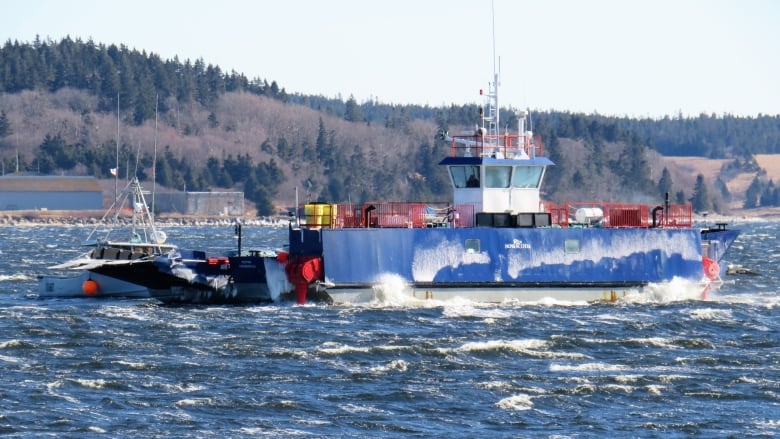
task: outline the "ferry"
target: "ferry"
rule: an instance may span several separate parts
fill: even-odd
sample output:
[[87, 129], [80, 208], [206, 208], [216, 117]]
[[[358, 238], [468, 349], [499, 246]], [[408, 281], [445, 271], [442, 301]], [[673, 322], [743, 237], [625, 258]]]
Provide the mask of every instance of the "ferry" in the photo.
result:
[[452, 199], [444, 203], [376, 201], [360, 203], [308, 203], [289, 226], [289, 252], [279, 255], [298, 304], [316, 295], [336, 303], [356, 303], [380, 300], [389, 288], [409, 298], [441, 300], [460, 298], [483, 302], [559, 300], [566, 301], [615, 301], [631, 293], [641, 293], [650, 285], [681, 279], [700, 285], [703, 295], [719, 282], [723, 256], [740, 232], [722, 224], [702, 230], [694, 226], [692, 205], [669, 203], [669, 197], [655, 205], [590, 201], [557, 204], [543, 200], [540, 193], [548, 168], [555, 164], [545, 156], [542, 139], [527, 128], [528, 112], [518, 112], [516, 133], [500, 132], [497, 73], [487, 92], [480, 92], [487, 100], [474, 129], [458, 135], [438, 134], [450, 144], [449, 153], [439, 164], [447, 169], [453, 193]]

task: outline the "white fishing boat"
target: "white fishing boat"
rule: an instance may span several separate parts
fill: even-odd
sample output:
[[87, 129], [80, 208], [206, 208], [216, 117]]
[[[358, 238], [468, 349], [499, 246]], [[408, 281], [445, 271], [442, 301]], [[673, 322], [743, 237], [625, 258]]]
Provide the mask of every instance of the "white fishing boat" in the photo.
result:
[[176, 245], [166, 244], [167, 235], [162, 231], [156, 229], [152, 213], [148, 207], [144, 194], [138, 179], [133, 177], [82, 245], [89, 249], [76, 258], [48, 268], [60, 274], [42, 276], [38, 288], [38, 297], [89, 297], [144, 298], [150, 297], [149, 289], [165, 289], [169, 287], [170, 278], [158, 271], [154, 264], [154, 259], [175, 249]]

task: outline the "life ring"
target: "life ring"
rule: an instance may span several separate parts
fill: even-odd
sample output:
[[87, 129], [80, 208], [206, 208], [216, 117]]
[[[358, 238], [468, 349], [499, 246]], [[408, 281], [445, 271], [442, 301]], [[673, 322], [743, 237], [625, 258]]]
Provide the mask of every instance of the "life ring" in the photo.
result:
[[88, 279], [83, 282], [82, 286], [82, 290], [85, 295], [90, 296], [97, 294], [99, 287], [98, 283], [92, 279]]
[[713, 281], [719, 279], [720, 272], [720, 268], [719, 264], [715, 261], [705, 256], [703, 258], [703, 268], [705, 276], [709, 279]]

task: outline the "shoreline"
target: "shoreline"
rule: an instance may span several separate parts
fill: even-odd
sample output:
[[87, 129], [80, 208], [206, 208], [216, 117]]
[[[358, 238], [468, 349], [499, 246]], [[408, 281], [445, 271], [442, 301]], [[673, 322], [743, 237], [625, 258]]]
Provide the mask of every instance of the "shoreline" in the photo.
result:
[[[0, 227], [33, 226], [69, 226], [88, 227], [100, 225], [109, 225], [113, 223], [113, 218], [104, 218], [105, 211], [0, 211]], [[271, 227], [287, 227], [289, 223], [289, 217], [238, 217], [216, 216], [166, 215], [160, 215], [155, 220], [155, 226], [160, 227], [191, 226], [234, 226], [238, 220], [244, 225]], [[131, 222], [131, 216], [122, 216], [117, 219], [119, 224], [128, 226]]]
[[[111, 218], [104, 218], [105, 211], [48, 211], [36, 210], [34, 211], [0, 211], [0, 227], [29, 226], [85, 226], [108, 225], [113, 222]], [[288, 227], [291, 218], [285, 216], [267, 217], [239, 217], [217, 216], [201, 216], [174, 214], [161, 214], [156, 219], [156, 226], [163, 227], [188, 226], [233, 226], [238, 220], [244, 225], [271, 227]], [[780, 208], [761, 208], [735, 212], [729, 215], [716, 214], [708, 215], [694, 215], [694, 222], [698, 224], [705, 224], [726, 223], [730, 225], [751, 222], [767, 222], [780, 221]], [[131, 219], [128, 215], [118, 218], [119, 224], [129, 224]]]

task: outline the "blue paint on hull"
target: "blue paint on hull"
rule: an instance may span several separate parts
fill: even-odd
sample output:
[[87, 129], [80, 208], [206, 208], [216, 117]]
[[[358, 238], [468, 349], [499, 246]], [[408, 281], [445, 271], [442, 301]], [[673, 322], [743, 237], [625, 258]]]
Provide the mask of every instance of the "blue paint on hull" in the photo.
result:
[[725, 229], [725, 225], [720, 228], [713, 228], [702, 230], [702, 240], [708, 242], [705, 255], [711, 259], [720, 262], [731, 245], [738, 237], [740, 233], [739, 230]]
[[320, 254], [323, 260], [325, 281], [336, 286], [355, 287], [375, 284], [380, 276], [390, 274], [399, 276], [407, 283], [418, 286], [433, 285], [440, 287], [472, 285], [497, 286], [542, 286], [600, 287], [638, 285], [671, 280], [676, 277], [697, 281], [702, 279], [701, 236], [699, 231], [691, 229], [611, 229], [589, 228], [437, 228], [433, 229], [354, 229], [290, 230], [291, 255]]

